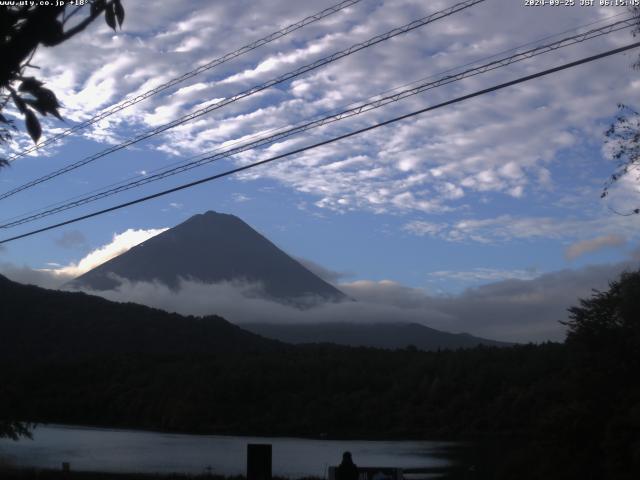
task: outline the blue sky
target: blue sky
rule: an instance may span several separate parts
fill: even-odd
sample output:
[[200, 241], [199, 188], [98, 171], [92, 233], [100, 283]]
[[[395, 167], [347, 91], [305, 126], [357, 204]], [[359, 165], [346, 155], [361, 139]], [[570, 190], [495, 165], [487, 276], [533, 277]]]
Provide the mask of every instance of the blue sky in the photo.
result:
[[[207, 210], [236, 214], [290, 254], [316, 263], [336, 273], [342, 284], [373, 285], [386, 281], [430, 295], [467, 295], [471, 289], [512, 281], [531, 282], [557, 272], [590, 272], [589, 265], [603, 267], [592, 286], [601, 286], [622, 266], [636, 261], [639, 218], [614, 215], [608, 207], [625, 210], [639, 206], [639, 187], [632, 177], [619, 183], [606, 203], [599, 198], [603, 184], [615, 166], [603, 145], [604, 133], [620, 102], [638, 107], [640, 73], [629, 68], [639, 53], [633, 51], [433, 112], [229, 178], [6, 245], [0, 255], [6, 273], [13, 268], [50, 269], [72, 266], [128, 230], [157, 232]], [[598, 22], [579, 31], [612, 22], [606, 18], [627, 12], [624, 7], [526, 7], [519, 1], [489, 0], [463, 12], [401, 36], [253, 96], [5, 200], [3, 219], [133, 177], [268, 129], [290, 125], [405, 84], [550, 36]], [[285, 0], [216, 2], [192, 0], [188, 2], [127, 2], [124, 29], [114, 34], [101, 22], [60, 47], [39, 50], [33, 62], [42, 68], [37, 72], [59, 96], [67, 123], [47, 122], [45, 136], [89, 117], [130, 95], [135, 95], [332, 4], [328, 1], [294, 2]], [[201, 107], [395, 27], [452, 5], [454, 1], [364, 0], [355, 6], [212, 70], [98, 123], [83, 134], [15, 162], [0, 173], [2, 192]], [[450, 85], [283, 142], [131, 191], [54, 217], [3, 232], [11, 235], [59, 221], [315, 142], [501, 82], [632, 42], [629, 29]], [[119, 250], [144, 239], [145, 232], [120, 239]], [[15, 152], [31, 144], [24, 135], [12, 147]], [[533, 338], [558, 337], [558, 329]]]

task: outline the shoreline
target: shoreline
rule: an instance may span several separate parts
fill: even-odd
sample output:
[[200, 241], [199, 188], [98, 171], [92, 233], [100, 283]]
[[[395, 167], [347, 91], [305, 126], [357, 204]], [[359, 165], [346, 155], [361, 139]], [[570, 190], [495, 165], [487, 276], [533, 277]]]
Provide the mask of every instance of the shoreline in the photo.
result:
[[[33, 479], [42, 480], [118, 480], [222, 480], [246, 480], [246, 476], [228, 476], [212, 473], [193, 474], [173, 473], [138, 473], [82, 471], [64, 471], [61, 469], [40, 469], [28, 467], [12, 467], [0, 466], [0, 476], [5, 480], [29, 480]], [[272, 480], [322, 480], [319, 477], [287, 478], [274, 476]]]
[[[34, 478], [34, 471], [62, 471], [63, 462], [70, 462], [70, 471], [106, 474], [119, 478], [132, 472], [140, 474], [142, 478], [167, 478], [173, 476], [177, 478], [208, 478], [212, 476], [234, 478], [245, 473], [247, 444], [270, 443], [274, 449], [274, 473], [289, 478], [322, 478], [326, 473], [326, 465], [337, 465], [343, 451], [359, 452], [362, 466], [380, 466], [421, 469], [443, 466], [458, 462], [452, 459], [460, 457], [459, 450], [465, 450], [467, 446], [458, 442], [440, 441], [391, 440], [379, 441], [364, 440], [350, 441], [288, 437], [256, 437], [221, 435], [164, 434], [156, 432], [62, 424], [38, 424], [32, 440], [13, 441], [7, 440], [0, 443], [0, 462], [0, 471], [10, 469], [12, 478]], [[126, 448], [123, 463], [112, 461], [114, 450]], [[410, 462], [403, 457], [387, 463], [392, 452], [411, 453]], [[37, 461], [33, 456], [38, 448], [46, 450], [47, 455]], [[295, 451], [295, 460], [287, 460], [287, 455]], [[188, 456], [175, 455], [187, 448]], [[0, 478], [8, 477], [0, 473]]]
[[[271, 438], [281, 440], [289, 439], [294, 440], [337, 441], [393, 442], [420, 442], [449, 443], [462, 444], [486, 437], [488, 435], [476, 436], [470, 436], [463, 438], [416, 436], [407, 435], [403, 436], [360, 436], [356, 435], [350, 436], [338, 436], [325, 434], [311, 435], [277, 434], [267, 434], [240, 432], [230, 433], [203, 432], [178, 430], [167, 430], [129, 426], [113, 426], [97, 424], [71, 424], [55, 422], [33, 422], [23, 421], [33, 426], [31, 432], [35, 433], [38, 427], [75, 430], [93, 430], [136, 433], [165, 434], [204, 437], [243, 437], [261, 439]], [[493, 434], [489, 437], [500, 438], [505, 436], [512, 437], [512, 435]], [[30, 440], [26, 436], [17, 441]]]

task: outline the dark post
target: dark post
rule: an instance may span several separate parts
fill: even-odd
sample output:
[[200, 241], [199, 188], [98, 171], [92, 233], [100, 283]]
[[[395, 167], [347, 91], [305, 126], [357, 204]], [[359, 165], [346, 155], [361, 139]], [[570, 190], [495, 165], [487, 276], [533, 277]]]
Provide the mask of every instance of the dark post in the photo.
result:
[[247, 444], [247, 480], [272, 480], [272, 444]]

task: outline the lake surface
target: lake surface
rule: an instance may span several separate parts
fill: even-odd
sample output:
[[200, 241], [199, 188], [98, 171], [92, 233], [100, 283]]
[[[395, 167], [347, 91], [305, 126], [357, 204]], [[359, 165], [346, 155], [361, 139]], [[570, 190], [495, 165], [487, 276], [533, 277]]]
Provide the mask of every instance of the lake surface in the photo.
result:
[[54, 425], [38, 426], [31, 441], [27, 439], [16, 442], [0, 439], [0, 462], [19, 466], [60, 469], [62, 462], [70, 462], [72, 470], [112, 472], [171, 473], [185, 473], [196, 474], [210, 472], [226, 475], [246, 474], [246, 449], [248, 443], [272, 443], [274, 475], [295, 478], [310, 476], [326, 478], [327, 467], [339, 464], [344, 451], [351, 451], [355, 462], [359, 466], [410, 468], [443, 467], [450, 465], [450, 461], [441, 454], [442, 450], [456, 444], [445, 442], [410, 441], [344, 441], [284, 438], [192, 435]]

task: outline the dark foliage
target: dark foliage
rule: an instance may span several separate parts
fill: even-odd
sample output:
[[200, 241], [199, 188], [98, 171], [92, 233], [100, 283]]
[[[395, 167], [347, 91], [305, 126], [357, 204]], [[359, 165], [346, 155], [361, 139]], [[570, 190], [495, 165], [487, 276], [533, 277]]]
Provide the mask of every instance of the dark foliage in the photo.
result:
[[[572, 387], [576, 396], [580, 401], [580, 418], [590, 427], [585, 433], [592, 442], [591, 449], [602, 449], [607, 460], [607, 468], [613, 478], [636, 478], [640, 472], [640, 382], [637, 375], [640, 370], [640, 271], [622, 274], [619, 280], [611, 283], [608, 291], [594, 293], [591, 298], [580, 301], [580, 306], [570, 308], [570, 319], [567, 323], [569, 330], [566, 343], [571, 354]], [[630, 474], [631, 470], [636, 473], [635, 477]]]
[[0, 276], [0, 356], [3, 360], [13, 362], [32, 360], [36, 362], [55, 361], [76, 361], [86, 358], [106, 355], [149, 354], [199, 354], [260, 351], [283, 348], [284, 344], [247, 332], [217, 316], [199, 317], [185, 316], [131, 303], [117, 303], [83, 293], [52, 291], [33, 286], [20, 285]]
[[[390, 352], [371, 349], [356, 349], [321, 346], [292, 349], [268, 353], [191, 355], [125, 355], [91, 358], [76, 362], [59, 361], [20, 367], [12, 372], [2, 372], [23, 390], [22, 416], [36, 421], [55, 421], [86, 424], [127, 426], [175, 431], [258, 434], [375, 438], [400, 437], [427, 438], [440, 437], [457, 438], [489, 433], [514, 434], [524, 433], [534, 428], [539, 401], [534, 392], [548, 393], [549, 385], [540, 383], [545, 376], [554, 373], [553, 359], [564, 355], [561, 346], [550, 345], [543, 347], [520, 347], [513, 350], [483, 349], [455, 352], [426, 353], [407, 351]], [[545, 349], [544, 361], [540, 349]]]
[[0, 432], [2, 432], [2, 436], [17, 440], [21, 437], [31, 437], [31, 429], [30, 425], [20, 422], [8, 420], [0, 420]]
[[[636, 170], [640, 163], [640, 113], [633, 109], [625, 105], [619, 105], [619, 112], [614, 121], [605, 133], [606, 139], [606, 143], [610, 145], [613, 157], [618, 163], [617, 170], [613, 173], [603, 189], [601, 196], [603, 198], [608, 196], [610, 188], [617, 182], [625, 176]], [[636, 214], [640, 213], [640, 208], [634, 208], [629, 214]], [[636, 180], [640, 179], [636, 173]]]
[[[39, 2], [15, 2], [16, 5], [0, 5], [0, 106], [0, 145], [11, 141], [12, 135], [17, 129], [13, 120], [9, 119], [1, 113], [11, 100], [19, 113], [23, 115], [27, 132], [36, 144], [42, 134], [42, 127], [36, 112], [42, 116], [52, 115], [62, 120], [59, 110], [61, 106], [54, 92], [44, 86], [43, 82], [25, 73], [28, 68], [37, 68], [29, 63], [39, 46], [52, 47], [60, 44], [80, 33], [99, 16], [104, 13], [107, 23], [115, 30], [114, 17], [121, 27], [124, 17], [124, 11], [120, 0], [96, 0], [85, 3], [90, 7], [70, 5], [72, 2], [56, 2], [62, 5], [55, 5], [51, 2], [47, 5], [31, 5]], [[29, 426], [9, 419], [6, 412], [0, 411], [0, 437], [8, 436], [14, 438], [28, 433]], [[0, 155], [0, 168], [8, 166], [8, 160]], [[78, 21], [76, 15], [88, 11], [88, 15]]]
[[36, 422], [53, 422], [207, 433], [324, 436], [339, 438], [419, 438], [480, 439], [483, 462], [476, 462], [489, 479], [505, 478], [633, 479], [640, 473], [640, 385], [638, 381], [640, 272], [623, 275], [607, 292], [598, 292], [570, 311], [568, 342], [498, 348], [486, 347], [454, 351], [422, 352], [411, 348], [394, 351], [321, 345], [290, 347], [254, 336], [230, 335], [233, 327], [219, 318], [187, 318], [129, 304], [116, 304], [80, 294], [69, 294], [16, 285], [4, 280], [0, 339], [8, 338], [0, 349], [0, 385], [10, 386], [10, 393], [2, 395], [13, 417]]
[[[1, 469], [0, 475], [3, 480], [246, 480], [246, 477], [240, 476], [226, 476], [207, 474], [194, 475], [182, 474], [143, 474], [137, 473], [133, 474], [75, 471], [64, 472], [60, 470], [26, 469]], [[275, 476], [273, 480], [285, 480]], [[315, 479], [300, 479], [303, 480], [317, 480]]]
[[[199, 353], [246, 351], [267, 351], [282, 348], [282, 344], [249, 333], [215, 316], [203, 318], [185, 317], [138, 305], [116, 303], [81, 293], [55, 292], [36, 287], [19, 285], [0, 276], [0, 371], [11, 370], [18, 371], [17, 365], [39, 365], [49, 362], [64, 362], [79, 361], [87, 358], [110, 357], [131, 354], [170, 354], [175, 355]], [[17, 387], [22, 381], [12, 383], [0, 375], [0, 437], [16, 438], [29, 432], [29, 425], [14, 421], [24, 417], [20, 410], [23, 399], [18, 393]]]
[[[606, 138], [605, 142], [611, 145], [613, 158], [618, 161], [618, 166], [605, 185], [601, 194], [601, 198], [607, 197], [610, 189], [614, 184], [637, 168], [640, 161], [640, 114], [628, 105], [618, 104], [619, 113], [605, 134]], [[632, 32], [634, 37], [640, 34], [640, 6], [634, 6], [629, 8], [636, 21], [636, 27]], [[626, 216], [640, 214], [640, 208], [635, 207], [628, 212], [615, 212]], [[634, 69], [640, 70], [640, 59], [633, 65]], [[636, 177], [637, 181], [640, 177]]]
[[[66, 5], [54, 5], [54, 1], [47, 5], [28, 5], [32, 2], [18, 2], [13, 6], [0, 6], [0, 59], [0, 113], [10, 99], [24, 118], [26, 130], [36, 144], [42, 133], [42, 127], [35, 111], [42, 116], [52, 115], [62, 120], [59, 111], [61, 107], [53, 91], [44, 87], [44, 83], [32, 76], [24, 75], [27, 69], [36, 67], [29, 63], [39, 45], [47, 47], [57, 46], [81, 32], [99, 16], [104, 14], [106, 23], [115, 30], [116, 24], [121, 27], [124, 20], [125, 12], [120, 0], [95, 0], [82, 6]], [[0, 114], [0, 144], [11, 140], [15, 125]], [[0, 158], [0, 168], [8, 163], [5, 159]], [[75, 15], [86, 12], [84, 18], [80, 19]]]

